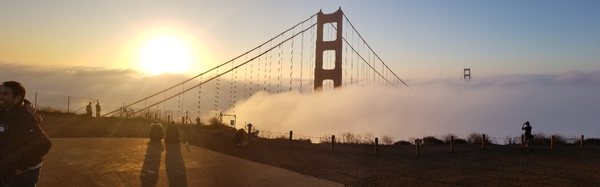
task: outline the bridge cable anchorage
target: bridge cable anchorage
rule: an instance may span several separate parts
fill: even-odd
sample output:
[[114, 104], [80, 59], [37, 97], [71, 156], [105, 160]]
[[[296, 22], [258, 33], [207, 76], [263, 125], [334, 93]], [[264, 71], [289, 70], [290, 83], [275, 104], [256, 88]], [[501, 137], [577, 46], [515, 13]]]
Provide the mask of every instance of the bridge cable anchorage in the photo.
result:
[[357, 30], [354, 26], [350, 21], [346, 15], [347, 14], [342, 14], [346, 21], [357, 34], [359, 37], [374, 54], [392, 74], [401, 82], [410, 89], [412, 90], [408, 84], [400, 78], [397, 74], [393, 72], [381, 58], [371, 47]]
[[235, 60], [240, 58], [261, 47], [271, 42], [280, 36], [289, 31], [308, 21], [312, 21], [312, 19], [318, 14], [316, 13], [315, 13], [308, 18], [298, 23], [290, 28], [271, 38], [265, 42], [252, 49], [241, 54], [228, 61], [221, 64], [203, 72], [186, 80], [167, 88], [157, 92], [151, 95], [136, 101], [124, 106], [123, 107], [102, 115], [104, 117], [109, 116], [109, 115], [122, 110], [122, 108], [130, 107], [131, 106], [139, 103], [143, 101], [156, 96], [167, 91], [177, 87], [184, 83], [194, 80], [200, 76], [204, 75], [218, 68], [228, 64]]
[[[253, 57], [238, 65], [233, 68], [235, 69], [230, 69], [218, 74], [215, 76], [207, 79], [198, 84], [193, 87], [186, 89], [183, 91], [175, 94], [157, 102], [147, 107], [152, 107], [164, 102], [168, 100], [176, 97], [182, 93], [190, 90], [195, 88], [195, 86], [201, 85], [216, 79], [238, 68], [247, 64], [265, 54], [280, 46], [286, 42], [306, 31], [313, 28], [317, 24], [314, 24], [309, 27], [303, 30], [284, 40], [272, 47], [267, 50], [263, 51], [262, 53], [257, 56]], [[133, 114], [137, 113], [140, 111], [145, 109], [145, 108], [134, 112]]]

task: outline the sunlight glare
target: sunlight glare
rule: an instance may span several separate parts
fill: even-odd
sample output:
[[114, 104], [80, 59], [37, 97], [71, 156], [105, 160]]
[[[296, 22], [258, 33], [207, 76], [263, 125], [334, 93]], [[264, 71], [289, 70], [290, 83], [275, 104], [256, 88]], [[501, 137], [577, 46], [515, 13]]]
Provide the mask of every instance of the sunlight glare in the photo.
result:
[[152, 38], [141, 47], [139, 54], [139, 61], [142, 71], [151, 75], [156, 75], [166, 73], [185, 73], [190, 69], [194, 61], [191, 49], [186, 43], [176, 36], [168, 35], [161, 35]]

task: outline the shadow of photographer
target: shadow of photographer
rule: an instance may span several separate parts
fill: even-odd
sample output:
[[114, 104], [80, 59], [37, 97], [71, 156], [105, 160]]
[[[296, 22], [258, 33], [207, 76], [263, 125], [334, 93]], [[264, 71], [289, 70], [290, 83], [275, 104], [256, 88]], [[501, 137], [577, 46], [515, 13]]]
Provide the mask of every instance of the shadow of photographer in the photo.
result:
[[161, 157], [164, 147], [162, 142], [158, 141], [151, 141], [146, 145], [148, 145], [143, 165], [140, 174], [140, 178], [143, 187], [154, 187], [158, 180]]
[[167, 175], [169, 183], [169, 186], [174, 187], [187, 186], [187, 178], [185, 164], [181, 152], [181, 145], [178, 143], [165, 143], [166, 150], [165, 157], [165, 162]]

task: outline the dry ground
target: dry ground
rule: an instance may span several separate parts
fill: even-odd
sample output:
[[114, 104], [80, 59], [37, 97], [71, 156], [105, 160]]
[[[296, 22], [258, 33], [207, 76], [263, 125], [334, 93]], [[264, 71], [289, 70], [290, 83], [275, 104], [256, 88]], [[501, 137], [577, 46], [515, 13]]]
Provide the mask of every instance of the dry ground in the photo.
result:
[[53, 148], [46, 157], [44, 166], [39, 183], [40, 186], [108, 186], [112, 187], [125, 186], [142, 186], [146, 187], [159, 186], [306, 186], [342, 186], [333, 182], [304, 175], [288, 170], [235, 157], [201, 148], [197, 146], [158, 142], [150, 142], [146, 139], [138, 138], [52, 138]]
[[[234, 130], [226, 128], [180, 126], [179, 129], [182, 141], [218, 152], [292, 170], [308, 175], [330, 180], [352, 186], [484, 186], [600, 186], [600, 145], [586, 145], [582, 151], [574, 145], [562, 145], [551, 151], [545, 146], [536, 146], [529, 153], [516, 146], [503, 146], [499, 145], [489, 146], [482, 150], [478, 145], [459, 145], [453, 153], [449, 152], [449, 147], [445, 145], [435, 146], [422, 146], [422, 155], [414, 156], [414, 146], [383, 146], [379, 155], [374, 154], [373, 145], [337, 145], [333, 154], [329, 144], [313, 144], [294, 142], [291, 147], [286, 140], [253, 139], [248, 146], [236, 146], [231, 143]], [[149, 133], [149, 122], [142, 120], [126, 120], [110, 118], [102, 119], [86, 119], [79, 116], [56, 114], [45, 114], [44, 128], [50, 137], [147, 137]]]

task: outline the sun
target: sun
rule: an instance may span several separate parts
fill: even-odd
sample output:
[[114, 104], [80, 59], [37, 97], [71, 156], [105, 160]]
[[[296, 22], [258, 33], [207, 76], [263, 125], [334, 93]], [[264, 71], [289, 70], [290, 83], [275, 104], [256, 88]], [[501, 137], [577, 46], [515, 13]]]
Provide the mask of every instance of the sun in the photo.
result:
[[181, 39], [172, 35], [159, 35], [149, 39], [147, 42], [142, 45], [139, 51], [139, 66], [144, 73], [151, 75], [155, 75], [167, 73], [185, 73], [189, 71], [194, 61], [194, 57], [190, 47]]

